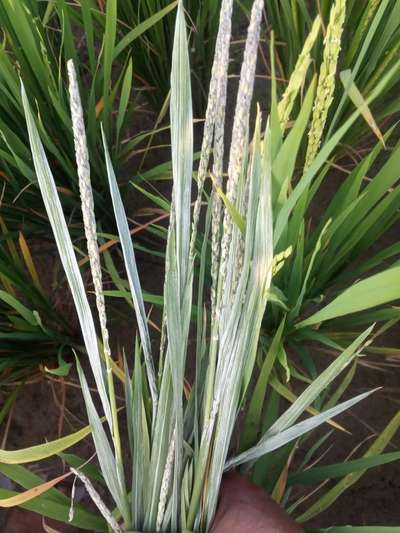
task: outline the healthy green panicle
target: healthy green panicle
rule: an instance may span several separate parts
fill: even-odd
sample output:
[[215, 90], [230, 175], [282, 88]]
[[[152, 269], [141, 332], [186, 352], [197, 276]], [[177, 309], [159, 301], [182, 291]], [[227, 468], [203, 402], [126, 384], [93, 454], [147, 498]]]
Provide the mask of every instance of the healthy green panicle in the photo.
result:
[[331, 10], [329, 22], [325, 36], [323, 60], [319, 74], [316, 96], [314, 104], [312, 120], [308, 136], [308, 144], [305, 163], [305, 170], [309, 167], [314, 160], [318, 152], [321, 143], [325, 125], [329, 110], [333, 100], [338, 59], [341, 48], [341, 40], [346, 8], [346, 0], [336, 0]]

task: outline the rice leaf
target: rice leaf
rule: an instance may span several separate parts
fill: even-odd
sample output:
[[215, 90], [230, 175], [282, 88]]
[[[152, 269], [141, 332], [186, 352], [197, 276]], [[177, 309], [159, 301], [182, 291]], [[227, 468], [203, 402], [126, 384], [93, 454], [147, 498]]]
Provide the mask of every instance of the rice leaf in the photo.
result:
[[241, 451], [249, 448], [256, 440], [260, 424], [262, 411], [264, 404], [266, 392], [271, 372], [275, 362], [280, 345], [285, 325], [285, 319], [283, 319], [273, 338], [258, 376], [257, 380], [246, 415], [241, 443]]
[[127, 272], [130, 289], [134, 305], [142, 347], [144, 354], [147, 373], [153, 405], [153, 417], [157, 410], [157, 393], [153, 360], [151, 354], [151, 345], [141, 287], [137, 269], [134, 251], [126, 215], [118, 187], [110, 156], [108, 151], [106, 138], [103, 131], [103, 145], [105, 154], [107, 173], [113, 206], [120, 240], [124, 258], [124, 264]]
[[288, 485], [298, 484], [305, 485], [319, 483], [322, 481], [339, 477], [356, 472], [361, 470], [365, 472], [370, 468], [391, 463], [400, 459], [400, 452], [393, 452], [389, 453], [362, 458], [339, 463], [315, 467], [302, 471], [289, 474], [288, 481]]
[[[359, 353], [359, 349], [362, 344], [370, 333], [373, 328], [370, 328], [359, 336], [331, 365], [321, 373], [295, 401], [271, 426], [252, 449], [263, 449], [264, 444], [269, 442], [270, 439], [280, 435], [296, 421], [299, 417], [313, 402], [322, 391]], [[239, 457], [246, 457], [247, 452], [243, 452]]]
[[[175, 29], [171, 75], [171, 93], [170, 106], [172, 163], [173, 177], [172, 210], [167, 245], [165, 288], [164, 292], [166, 323], [168, 338], [167, 354], [172, 378], [175, 422], [174, 435], [174, 452], [171, 530], [178, 529], [180, 522], [180, 498], [181, 490], [180, 483], [183, 470], [183, 410], [182, 397], [190, 319], [190, 313], [192, 305], [193, 263], [189, 253], [191, 233], [190, 214], [191, 188], [193, 165], [193, 123], [189, 56], [183, 3], [179, 1]], [[159, 526], [161, 516], [157, 521]]]
[[[102, 96], [104, 101], [103, 108], [103, 116], [107, 117], [109, 112], [111, 111], [110, 104], [110, 96], [112, 85], [112, 63], [114, 52], [115, 42], [117, 30], [117, 0], [108, 0], [106, 4], [106, 17], [104, 37], [103, 42], [104, 56], [103, 63], [104, 61], [103, 76], [103, 92]], [[110, 135], [108, 120], [105, 125], [107, 135]]]
[[[366, 469], [348, 474], [333, 487], [306, 510], [297, 520], [301, 523], [309, 519], [318, 514], [327, 508], [349, 487], [358, 481]], [[398, 412], [390, 421], [385, 428], [375, 440], [364, 455], [364, 459], [375, 456], [383, 451], [400, 427], [400, 412]]]
[[351, 79], [351, 70], [347, 70], [340, 73], [340, 78], [343, 84], [346, 88], [349, 96], [353, 102], [355, 106], [360, 108], [363, 116], [365, 120], [373, 132], [385, 147], [383, 136], [363, 96], [357, 87], [355, 83]]
[[67, 477], [71, 475], [69, 472], [41, 484], [16, 495], [5, 498], [0, 498], [0, 508], [8, 508], [18, 506], [30, 501], [43, 494]]
[[92, 432], [93, 439], [102, 473], [108, 488], [119, 510], [123, 516], [126, 524], [130, 524], [130, 510], [128, 504], [125, 482], [121, 477], [116, 460], [111, 448], [104, 428], [95, 408], [87, 382], [79, 362], [77, 360], [77, 368], [80, 381], [85, 404]]
[[298, 423], [283, 431], [273, 434], [271, 437], [262, 439], [259, 444], [244, 452], [235, 458], [228, 461], [225, 468], [228, 469], [250, 461], [253, 461], [262, 456], [285, 445], [295, 439], [307, 433], [318, 426], [348, 409], [376, 391], [374, 390], [359, 395], [332, 408], [320, 414]]
[[139, 528], [143, 522], [144, 518], [143, 495], [145, 492], [145, 474], [148, 470], [148, 463], [146, 455], [146, 449], [144, 435], [144, 424], [146, 423], [143, 416], [142, 370], [140, 362], [140, 353], [137, 340], [135, 346], [135, 360], [134, 364], [132, 410], [134, 418], [127, 423], [133, 425], [133, 447], [134, 445], [132, 460], [132, 522], [135, 529]]
[[374, 307], [400, 298], [400, 288], [398, 282], [400, 274], [400, 267], [394, 267], [369, 277], [356, 283], [344, 291], [328, 305], [308, 318], [295, 325], [298, 329], [328, 320]]
[[116, 143], [118, 146], [122, 126], [126, 117], [126, 113], [128, 106], [132, 88], [132, 74], [133, 76], [132, 67], [132, 58], [130, 58], [128, 64], [124, 77], [122, 86], [118, 111], [116, 126]]
[[178, 4], [178, 0], [175, 0], [162, 9], [155, 13], [150, 17], [144, 21], [139, 24], [124, 36], [116, 45], [113, 52], [113, 60], [126, 48], [136, 39], [141, 36], [144, 32], [155, 24], [172, 11]]
[[[47, 497], [46, 492], [32, 500], [24, 503], [19, 506], [22, 508], [39, 514], [42, 516], [67, 523], [69, 519], [70, 501], [68, 500], [64, 503], [55, 502]], [[106, 533], [108, 530], [105, 521], [100, 517], [95, 514], [88, 511], [80, 505], [74, 504], [74, 516], [70, 525], [86, 530]], [[19, 495], [16, 492], [0, 488], [0, 498], [8, 498]]]

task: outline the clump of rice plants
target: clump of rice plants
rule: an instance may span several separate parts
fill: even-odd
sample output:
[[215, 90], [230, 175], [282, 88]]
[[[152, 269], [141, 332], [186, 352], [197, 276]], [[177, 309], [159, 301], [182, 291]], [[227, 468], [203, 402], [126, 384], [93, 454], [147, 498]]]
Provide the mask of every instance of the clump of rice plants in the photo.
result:
[[61, 313], [57, 311], [56, 303], [49, 298], [49, 291], [44, 287], [36, 268], [30, 247], [22, 232], [18, 234], [9, 230], [4, 220], [0, 216], [0, 337], [1, 341], [0, 360], [0, 369], [1, 383], [12, 383], [15, 378], [25, 376], [41, 363], [49, 364], [48, 359], [56, 360], [57, 353], [59, 362], [63, 360], [63, 353], [66, 347], [78, 346], [74, 330]]
[[[315, 46], [309, 50], [307, 66], [303, 65], [309, 72], [308, 76], [309, 80], [315, 72], [322, 71], [326, 59], [327, 47], [332, 49], [342, 41], [342, 52], [339, 60], [340, 70], [349, 70], [351, 80], [366, 99], [370, 95], [384, 74], [398, 62], [400, 55], [400, 26], [397, 3], [387, 0], [379, 2], [375, 0], [342, 0], [334, 2], [327, 0], [315, 2], [268, 0], [265, 4], [266, 15], [271, 29], [275, 34], [276, 45], [273, 53], [279, 80], [285, 80], [282, 84], [284, 90], [288, 81], [295, 70], [298, 59], [302, 52], [305, 40], [310, 33], [314, 33]], [[352, 114], [351, 103], [348, 97], [350, 85], [348, 81], [344, 85], [338, 84], [333, 95], [334, 103], [329, 112], [328, 125], [325, 132], [329, 136]], [[393, 77], [373, 104], [372, 111], [378, 125], [399, 110], [398, 92], [399, 82], [398, 77]], [[345, 134], [343, 146], [338, 147], [342, 153], [346, 150], [346, 145], [357, 147], [368, 132], [366, 124], [361, 119]], [[315, 34], [315, 20], [319, 20], [319, 33]], [[325, 71], [328, 76], [334, 73]]]
[[[58, 260], [52, 272], [46, 272], [46, 282], [35, 270], [34, 260], [30, 259], [28, 242], [42, 243], [41, 250], [48, 245], [49, 225], [38, 186], [29, 146], [20, 91], [20, 77], [24, 83], [47, 156], [57, 176], [57, 186], [70, 229], [80, 236], [81, 226], [74, 218], [79, 211], [79, 187], [75, 169], [75, 158], [68, 99], [67, 60], [72, 57], [77, 65], [77, 82], [80, 86], [88, 135], [88, 150], [90, 154], [93, 190], [98, 217], [105, 229], [112, 219], [102, 196], [106, 187], [104, 159], [98, 148], [101, 143], [101, 133], [97, 125], [100, 119], [110, 146], [111, 157], [118, 170], [126, 164], [146, 134], [132, 135], [130, 123], [138, 102], [133, 97], [133, 72], [130, 45], [164, 15], [157, 12], [130, 31], [124, 31], [122, 39], [112, 1], [101, 12], [93, 2], [82, 3], [21, 1], [6, 0], [0, 4], [0, 22], [3, 38], [0, 54], [0, 177], [1, 232], [0, 255], [0, 289], [7, 294], [0, 300], [0, 334], [2, 341], [0, 369], [30, 369], [75, 343], [74, 333], [55, 308], [49, 293], [49, 278], [57, 272]], [[40, 285], [48, 286], [42, 291]]]
[[66, 64], [68, 59], [73, 58], [77, 66], [77, 76], [81, 91], [88, 134], [88, 147], [91, 160], [94, 195], [100, 219], [107, 220], [108, 210], [102, 196], [106, 186], [104, 178], [104, 161], [98, 147], [102, 143], [97, 121], [102, 121], [114, 164], [119, 170], [130, 160], [143, 136], [132, 135], [130, 123], [138, 104], [133, 96], [134, 72], [130, 50], [133, 43], [157, 21], [161, 20], [165, 13], [152, 13], [150, 19], [144, 18], [132, 29], [122, 32], [117, 19], [116, 2], [111, 0], [102, 10], [93, 2], [47, 2], [5, 0], [0, 6], [0, 24], [4, 37], [0, 53], [0, 91], [2, 95], [0, 103], [0, 168], [4, 191], [2, 187], [2, 211], [11, 229], [20, 227], [22, 219], [26, 227], [46, 235], [47, 225], [32, 163], [24, 122], [24, 113], [19, 92], [19, 76], [24, 81], [48, 158], [57, 169], [58, 185], [64, 207], [72, 218], [79, 203], [79, 191], [74, 168], [74, 150], [68, 106], [68, 94]]
[[[338, 353], [374, 322], [380, 323], [374, 334], [374, 340], [399, 321], [400, 315], [396, 301], [400, 300], [400, 289], [395, 280], [399, 275], [398, 260], [400, 249], [396, 242], [379, 251], [375, 249], [398, 219], [399, 177], [397, 169], [400, 153], [400, 146], [393, 142], [396, 125], [381, 134], [370, 109], [398, 79], [400, 60], [395, 60], [365, 98], [355, 84], [351, 71], [340, 72], [345, 32], [345, 11], [351, 4], [339, 1], [331, 3], [325, 28], [319, 14], [314, 20], [283, 95], [279, 100], [273, 62], [271, 111], [272, 163], [271, 193], [276, 255], [275, 270], [263, 326], [261, 352], [266, 357], [277, 331], [282, 329], [277, 358], [279, 384], [288, 396], [289, 379], [309, 380], [316, 376], [314, 358], [309, 346], [310, 341], [317, 342], [322, 350]], [[368, 152], [349, 165], [339, 160], [337, 155], [350, 131], [359, 131], [361, 116], [379, 139]], [[219, 193], [222, 184], [219, 153], [222, 137], [218, 132], [213, 154], [212, 183], [213, 210], [219, 211], [223, 202]], [[346, 105], [352, 112], [341, 126], [331, 131], [330, 111], [335, 110], [334, 94], [346, 87]], [[211, 307], [213, 312], [217, 284], [216, 263], [213, 259], [219, 252], [218, 223], [211, 226], [211, 273], [206, 279], [211, 286]], [[323, 30], [326, 34], [321, 52], [322, 60], [318, 76], [308, 81], [307, 76], [318, 37]], [[368, 353], [381, 355], [397, 353], [396, 347], [378, 346], [374, 343], [365, 348]], [[208, 175], [203, 156], [200, 161], [197, 179], [201, 190]], [[320, 201], [330, 183], [335, 183], [324, 211], [320, 214]], [[203, 154], [211, 149], [211, 140], [206, 126], [203, 144]], [[220, 101], [216, 107], [219, 113], [218, 124], [223, 124], [224, 103]], [[376, 14], [381, 22], [390, 11], [381, 10]], [[302, 361], [301, 371], [294, 362], [300, 353]], [[164, 210], [167, 203], [151, 195]], [[273, 51], [279, 45], [272, 42], [270, 58], [275, 57]], [[197, 201], [194, 217], [199, 205]]]
[[[227, 183], [223, 186], [226, 90], [233, 0], [223, 0], [208, 102], [203, 143], [198, 176], [198, 198], [191, 216], [191, 196], [194, 150], [189, 56], [183, 2], [178, 4], [172, 61], [170, 110], [173, 181], [172, 203], [166, 250], [162, 337], [158, 354], [154, 353], [149, 334], [145, 307], [128, 224], [104, 134], [103, 145], [112, 203], [139, 332], [126, 356], [123, 374], [113, 361], [109, 343], [90, 177], [90, 161], [87, 151], [82, 109], [73, 63], [69, 62], [70, 100], [83, 217], [103, 343], [98, 343], [94, 322], [57, 190], [23, 86], [22, 95], [34, 163], [43, 199], [74, 301], [101, 406], [96, 408], [85, 374], [77, 360], [79, 376], [102, 478], [108, 491], [107, 498], [100, 494], [81, 462], [65, 475], [74, 475], [83, 483], [103, 520], [94, 530], [130, 531], [209, 531], [216, 511], [222, 475], [227, 470], [244, 464], [250, 469], [257, 459], [301, 437], [368, 396], [369, 391], [317, 413], [312, 409], [312, 416], [297, 421], [321, 393], [361, 352], [370, 334], [370, 329], [361, 335], [293, 401], [255, 441], [235, 450], [232, 437], [254, 371], [262, 323], [277, 263], [272, 251], [274, 239], [271, 190], [275, 119], [267, 119], [264, 127], [259, 110], [252, 129], [249, 121], [264, 0], [254, 0], [249, 24], [237, 97], [227, 171]], [[31, 450], [22, 462], [61, 451], [84, 436], [79, 433]], [[114, 373], [123, 381], [128, 438], [121, 438], [119, 404], [115, 393]], [[214, 193], [208, 196], [203, 193], [204, 178], [210, 171], [210, 157], [212, 148]], [[204, 202], [206, 208], [201, 250], [196, 259], [196, 241]], [[214, 282], [210, 305], [204, 282], [206, 270]], [[190, 323], [195, 322], [195, 354], [189, 354]], [[189, 381], [186, 370], [190, 355], [195, 359], [195, 376]], [[0, 459], [16, 463], [20, 454], [2, 451]], [[79, 523], [93, 524], [93, 518], [79, 509]], [[198, 282], [194, 291], [194, 266], [197, 258], [200, 263]], [[211, 261], [206, 255], [209, 234], [213, 241]], [[61, 518], [65, 516], [65, 502], [57, 498]], [[0, 505], [13, 505], [15, 495], [9, 495]], [[19, 505], [31, 499], [31, 493], [18, 498]], [[133, 467], [128, 471], [125, 458], [128, 453]], [[42, 487], [43, 494], [56, 480]]]

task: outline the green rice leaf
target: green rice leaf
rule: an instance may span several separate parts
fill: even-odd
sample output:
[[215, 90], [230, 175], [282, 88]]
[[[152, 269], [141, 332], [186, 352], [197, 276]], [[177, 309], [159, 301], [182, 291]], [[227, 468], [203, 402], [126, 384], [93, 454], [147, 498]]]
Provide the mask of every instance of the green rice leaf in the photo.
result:
[[335, 464], [315, 467], [299, 472], [289, 474], [288, 481], [288, 485], [298, 484], [305, 485], [320, 483], [322, 481], [339, 477], [355, 472], [362, 471], [364, 472], [370, 468], [387, 464], [400, 459], [400, 452], [394, 452], [362, 458]]
[[247, 412], [245, 420], [241, 445], [241, 449], [244, 450], [251, 446], [255, 442], [260, 425], [265, 398], [271, 372], [273, 367], [279, 350], [281, 346], [281, 342], [285, 324], [285, 319], [283, 319], [280, 324], [273, 338], [270, 346], [266, 355], [255, 386]]
[[141, 36], [144, 32], [155, 24], [172, 11], [178, 4], [178, 0], [174, 0], [174, 1], [164, 8], [160, 10], [144, 21], [139, 24], [122, 38], [115, 47], [113, 54], [113, 60], [127, 47], [136, 39]]
[[[312, 518], [326, 509], [346, 490], [360, 479], [366, 469], [360, 470], [360, 471], [349, 473], [326, 493], [308, 508], [297, 520], [302, 523]], [[375, 440], [363, 457], [365, 459], [376, 456], [382, 452], [398, 430], [400, 426], [400, 410], [391, 420], [386, 427]]]
[[[108, 0], [106, 4], [106, 19], [103, 43], [104, 56], [103, 61], [104, 66], [103, 69], [103, 111], [102, 113], [103, 117], [108, 117], [108, 113], [111, 111], [110, 106], [110, 96], [112, 85], [112, 66], [117, 28], [117, 0]], [[109, 124], [108, 120], [105, 124], [107, 135], [111, 132], [108, 131]]]
[[[40, 514], [42, 516], [67, 523], [69, 519], [70, 501], [63, 504], [50, 500], [45, 494], [21, 505], [21, 508]], [[79, 505], [74, 505], [74, 516], [71, 525], [92, 532], [108, 532], [107, 524], [102, 518], [95, 514], [88, 511]], [[17, 492], [0, 488], [0, 498], [10, 498], [18, 495]]]
[[[52, 488], [45, 493], [21, 505], [22, 508], [38, 513], [43, 516], [66, 522], [68, 522], [70, 505], [70, 498], [55, 488]], [[30, 489], [43, 483], [43, 479], [22, 466], [0, 464], [0, 472], [7, 477], [20, 485], [25, 489]], [[97, 531], [106, 532], [107, 530], [104, 520], [77, 503], [74, 507], [75, 513], [71, 524], [76, 527], [92, 531]], [[0, 489], [0, 498], [7, 498], [17, 496], [18, 492]]]
[[31, 325], [35, 327], [38, 323], [34, 313], [24, 305], [16, 298], [10, 294], [0, 289], [0, 299], [18, 312], [20, 316], [25, 320]]
[[151, 345], [143, 299], [143, 295], [138, 274], [133, 246], [126, 215], [108, 150], [107, 143], [104, 132], [102, 130], [103, 141], [106, 163], [107, 173], [113, 206], [118, 229], [118, 233], [120, 240], [124, 258], [124, 264], [127, 272], [130, 289], [134, 305], [142, 347], [144, 354], [150, 390], [152, 397], [154, 413], [157, 409], [157, 393], [154, 366], [151, 354]]
[[400, 275], [400, 265], [374, 275], [356, 283], [344, 291], [328, 305], [308, 318], [302, 321], [294, 326], [298, 329], [352, 313], [365, 310], [400, 298], [400, 286], [398, 282]]
[[128, 106], [132, 88], [132, 58], [130, 58], [125, 73], [122, 85], [119, 105], [116, 126], [117, 133], [116, 136], [116, 144], [119, 145], [120, 132], [126, 117], [126, 113]]
[[374, 390], [359, 395], [332, 408], [320, 414], [298, 423], [283, 431], [277, 432], [267, 439], [262, 439], [260, 443], [233, 459], [229, 460], [226, 465], [226, 469], [232, 468], [241, 464], [255, 460], [264, 455], [283, 446], [297, 438], [305, 434], [334, 417], [338, 415], [364, 399], [376, 391]]

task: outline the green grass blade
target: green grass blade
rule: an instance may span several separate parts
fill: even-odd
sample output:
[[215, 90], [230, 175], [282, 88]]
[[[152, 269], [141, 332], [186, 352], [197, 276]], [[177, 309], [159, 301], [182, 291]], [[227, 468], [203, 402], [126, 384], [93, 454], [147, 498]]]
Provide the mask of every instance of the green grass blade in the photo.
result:
[[118, 147], [122, 127], [124, 123], [126, 118], [126, 114], [128, 106], [132, 88], [132, 58], [130, 58], [125, 73], [122, 85], [119, 105], [116, 126], [116, 143]]
[[139, 24], [122, 38], [115, 47], [113, 53], [113, 60], [132, 43], [136, 39], [141, 36], [144, 32], [150, 28], [173, 10], [178, 4], [178, 0], [174, 0], [170, 4]]
[[[305, 522], [329, 507], [341, 494], [360, 479], [364, 472], [362, 469], [361, 471], [348, 474], [338, 483], [307, 509], [297, 520], [301, 523]], [[392, 419], [386, 427], [370, 447], [363, 457], [366, 458], [372, 457], [378, 455], [386, 447], [400, 427], [400, 412], [398, 412]]]
[[[55, 488], [52, 488], [43, 494], [21, 505], [22, 508], [41, 514], [43, 516], [67, 522], [69, 517], [70, 503], [70, 498]], [[43, 479], [26, 468], [21, 466], [0, 464], [0, 472], [8, 478], [19, 484], [25, 489], [30, 489], [43, 483]], [[75, 513], [71, 524], [77, 527], [93, 531], [107, 531], [104, 521], [95, 514], [87, 510], [82, 506], [77, 503], [74, 508]], [[0, 489], [0, 498], [5, 498], [17, 495], [17, 492]]]
[[362, 471], [364, 472], [370, 468], [391, 463], [400, 459], [400, 452], [394, 452], [357, 459], [340, 463], [310, 468], [304, 471], [294, 473], [289, 475], [288, 480], [288, 485], [292, 485], [296, 484], [305, 485], [320, 483], [322, 481], [339, 477], [355, 472]]
[[145, 475], [148, 470], [149, 465], [147, 456], [143, 429], [146, 422], [143, 415], [143, 398], [142, 375], [142, 370], [140, 362], [140, 353], [138, 344], [136, 340], [135, 347], [135, 357], [133, 381], [133, 402], [132, 407], [134, 419], [130, 422], [132, 425], [134, 440], [134, 448], [132, 460], [132, 522], [135, 529], [140, 528], [143, 523], [144, 517], [143, 495], [145, 491], [146, 484]]
[[241, 450], [245, 450], [255, 443], [255, 442], [260, 425], [265, 398], [267, 388], [271, 372], [281, 345], [281, 341], [285, 325], [285, 321], [283, 318], [273, 338], [270, 346], [266, 355], [255, 386], [247, 412], [244, 425], [241, 443]]
[[118, 469], [116, 459], [113, 453], [101, 420], [98, 415], [92, 399], [90, 391], [85, 377], [78, 361], [77, 362], [77, 368], [89, 421], [92, 430], [92, 434], [102, 474], [109, 490], [119, 510], [124, 518], [126, 524], [130, 524], [130, 512], [127, 499], [127, 494], [124, 479]]
[[253, 461], [272, 451], [277, 449], [296, 439], [312, 430], [348, 409], [359, 402], [366, 398], [375, 391], [374, 390], [359, 395], [336, 406], [335, 407], [296, 424], [285, 430], [274, 434], [269, 438], [264, 440], [255, 446], [244, 452], [235, 458], [228, 461], [226, 467], [228, 469], [247, 462]]
[[106, 121], [104, 126], [108, 138], [110, 134], [108, 117], [111, 110], [110, 98], [112, 85], [112, 66], [117, 28], [117, 0], [108, 0], [106, 4], [106, 20], [103, 44], [103, 52], [104, 56], [103, 61], [103, 96], [104, 104], [102, 115]]
[[[48, 499], [44, 494], [19, 506], [22, 508], [39, 514], [42, 516], [67, 523], [69, 519], [70, 501], [65, 504], [61, 504]], [[72, 525], [90, 532], [101, 532], [108, 533], [107, 523], [101, 518], [93, 513], [89, 512], [81, 506], [74, 505], [74, 517], [71, 523]], [[0, 498], [9, 498], [17, 495], [17, 492], [0, 488]]]
[[107, 172], [114, 211], [120, 240], [124, 258], [124, 264], [127, 272], [130, 289], [132, 295], [142, 347], [144, 354], [149, 384], [152, 397], [154, 414], [157, 409], [158, 396], [157, 392], [154, 365], [151, 353], [151, 345], [141, 287], [130, 233], [126, 216], [109, 153], [108, 151], [106, 138], [103, 131], [103, 143], [105, 155]]
[[298, 329], [352, 313], [361, 311], [396, 300], [400, 298], [400, 286], [398, 282], [400, 278], [400, 266], [397, 266], [369, 277], [351, 286], [342, 293], [328, 305], [308, 318], [302, 321], [294, 326]]
[[61, 452], [73, 446], [82, 440], [91, 433], [91, 429], [89, 425], [80, 430], [67, 436], [43, 444], [16, 450], [0, 450], [0, 463], [9, 464], [22, 464], [32, 462], [36, 462], [48, 458]]

